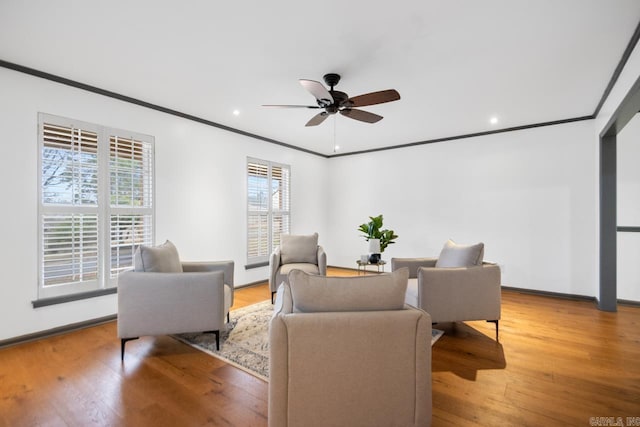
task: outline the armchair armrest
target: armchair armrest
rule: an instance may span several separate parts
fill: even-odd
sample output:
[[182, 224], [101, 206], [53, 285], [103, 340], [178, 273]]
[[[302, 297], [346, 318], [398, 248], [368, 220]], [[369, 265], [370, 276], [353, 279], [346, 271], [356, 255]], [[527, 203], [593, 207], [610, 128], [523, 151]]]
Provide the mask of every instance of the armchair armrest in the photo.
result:
[[199, 262], [182, 262], [182, 266], [185, 273], [190, 272], [211, 272], [222, 271], [224, 275], [223, 282], [229, 286], [230, 292], [230, 297], [229, 306], [233, 306], [234, 302], [234, 260], [225, 260], [223, 261]]
[[418, 278], [418, 269], [421, 267], [435, 267], [438, 258], [426, 257], [428, 258], [391, 258], [391, 267], [392, 271], [405, 267], [409, 268], [409, 278]]
[[229, 285], [233, 290], [234, 282], [234, 260], [224, 260], [226, 261], [204, 262], [182, 262], [183, 272], [208, 272], [223, 271], [224, 275], [224, 283]]
[[501, 290], [500, 270], [497, 265], [487, 264], [481, 266], [458, 268], [428, 268], [422, 267], [418, 269], [418, 305], [430, 314], [433, 322], [441, 322], [475, 320], [500, 320]]
[[278, 245], [270, 255], [269, 262], [269, 281], [270, 287], [273, 291], [275, 286], [279, 286], [279, 284], [275, 284], [276, 278], [276, 274], [280, 266], [281, 262], [280, 252], [280, 248]]
[[123, 339], [145, 335], [157, 335], [211, 330], [224, 323], [224, 272], [172, 273], [136, 272], [129, 271], [118, 275], [118, 336]]
[[317, 252], [317, 259], [319, 271], [319, 275], [326, 276], [327, 268], [327, 263], [326, 254], [322, 246], [318, 245]]
[[293, 301], [289, 284], [280, 284], [277, 290], [276, 296], [272, 318], [280, 314], [289, 314], [293, 312]]

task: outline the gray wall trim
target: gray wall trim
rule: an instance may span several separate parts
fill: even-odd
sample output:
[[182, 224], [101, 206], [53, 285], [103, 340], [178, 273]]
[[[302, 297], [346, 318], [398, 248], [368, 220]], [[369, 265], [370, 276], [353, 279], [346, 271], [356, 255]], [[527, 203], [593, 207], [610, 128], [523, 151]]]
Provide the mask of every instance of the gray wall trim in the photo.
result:
[[560, 293], [555, 292], [538, 290], [522, 288], [506, 286], [502, 285], [501, 288], [504, 290], [521, 293], [549, 297], [581, 301], [596, 302], [596, 298], [591, 296], [577, 295], [574, 294]]
[[618, 302], [619, 305], [623, 305], [627, 306], [636, 307], [640, 308], [640, 301], [636, 301], [621, 299], [619, 299]]
[[584, 116], [559, 120], [532, 124], [493, 130], [460, 135], [415, 142], [378, 148], [330, 155], [329, 158], [342, 157], [389, 150], [399, 149], [423, 145], [450, 141], [496, 134], [523, 130], [569, 123], [594, 119], [594, 116], [590, 115], [588, 116]]
[[268, 278], [265, 278], [265, 279], [252, 282], [236, 286], [235, 287], [234, 289], [250, 288], [251, 287], [262, 285], [268, 285]]
[[598, 104], [593, 114], [594, 118], [598, 115], [604, 103], [605, 102], [623, 70], [637, 44], [640, 37], [640, 22], [639, 22], [623, 54], [607, 86], [604, 91]]
[[512, 127], [488, 131], [459, 135], [409, 143], [382, 147], [375, 149], [328, 155], [323, 154], [259, 135], [247, 132], [175, 110], [100, 88], [45, 72], [0, 59], [0, 67], [5, 68], [91, 92], [165, 113], [231, 132], [288, 148], [325, 158], [330, 158], [347, 156], [387, 150], [404, 148], [421, 145], [489, 135], [568, 123], [585, 120], [590, 120], [594, 118], [608, 96], [612, 86], [616, 82], [621, 71], [626, 63], [631, 52], [627, 53], [631, 46], [635, 46], [640, 36], [640, 24], [639, 24], [607, 87], [604, 92], [594, 114], [591, 115]]
[[117, 287], [110, 287], [112, 288], [101, 289], [97, 290], [54, 297], [41, 299], [32, 301], [33, 308], [38, 308], [52, 305], [61, 304], [81, 300], [103, 296], [117, 293]]
[[91, 327], [116, 320], [118, 316], [114, 315], [111, 315], [58, 327], [30, 334], [20, 336], [4, 340], [0, 340], [0, 348], [2, 348], [42, 339], [51, 337], [57, 335], [68, 333], [74, 331]]
[[268, 261], [264, 261], [264, 262], [249, 264], [248, 264], [244, 266], [245, 270], [251, 270], [249, 269], [259, 268], [267, 266], [269, 266], [269, 262]]
[[608, 123], [604, 127], [600, 133], [600, 137], [617, 135], [636, 114], [640, 109], [640, 75], [634, 83], [629, 91], [611, 117]]
[[617, 229], [618, 232], [640, 232], [640, 226], [618, 226]]
[[616, 311], [617, 297], [617, 200], [616, 142], [617, 135], [624, 127], [640, 110], [640, 75], [600, 133], [599, 149], [600, 153], [599, 164], [599, 210], [600, 214], [599, 227], [599, 265], [600, 269], [599, 280], [599, 294], [598, 307], [605, 311]]
[[168, 108], [107, 90], [38, 70], [13, 63], [0, 59], [0, 67], [5, 68], [65, 85], [84, 90], [101, 95], [161, 112], [203, 124], [248, 137], [260, 140], [317, 156], [326, 158], [329, 156], [303, 148], [291, 145], [280, 141], [244, 131], [199, 117]]
[[600, 267], [598, 308], [605, 311], [616, 311], [617, 299], [617, 200], [616, 193], [617, 189], [616, 164], [616, 135], [611, 135], [600, 139], [600, 177], [599, 181], [600, 211], [600, 242], [599, 247]]

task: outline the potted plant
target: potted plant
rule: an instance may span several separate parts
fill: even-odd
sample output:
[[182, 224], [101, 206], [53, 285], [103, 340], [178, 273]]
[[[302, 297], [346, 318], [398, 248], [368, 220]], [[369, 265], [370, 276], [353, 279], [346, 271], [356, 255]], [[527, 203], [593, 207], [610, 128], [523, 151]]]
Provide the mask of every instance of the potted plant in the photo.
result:
[[381, 255], [389, 244], [393, 244], [398, 235], [395, 234], [393, 230], [382, 229], [383, 223], [383, 215], [381, 214], [375, 217], [369, 217], [370, 221], [359, 226], [358, 231], [362, 232], [364, 237], [369, 243], [369, 253], [370, 251], [369, 263], [376, 264], [381, 260]]

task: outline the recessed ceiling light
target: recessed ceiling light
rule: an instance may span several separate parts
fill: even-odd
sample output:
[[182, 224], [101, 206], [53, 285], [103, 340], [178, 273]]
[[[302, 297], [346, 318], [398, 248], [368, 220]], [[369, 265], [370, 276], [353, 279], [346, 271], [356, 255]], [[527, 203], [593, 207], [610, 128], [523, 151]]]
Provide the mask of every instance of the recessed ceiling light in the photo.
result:
[[340, 146], [339, 145], [335, 145], [334, 148], [334, 152], [338, 151], [340, 148]]
[[240, 113], [241, 112], [237, 109], [236, 109], [234, 110], [233, 111], [233, 115], [238, 116]]
[[492, 117], [491, 117], [489, 121], [490, 121], [490, 124], [495, 125], [498, 123], [498, 118], [494, 116]]

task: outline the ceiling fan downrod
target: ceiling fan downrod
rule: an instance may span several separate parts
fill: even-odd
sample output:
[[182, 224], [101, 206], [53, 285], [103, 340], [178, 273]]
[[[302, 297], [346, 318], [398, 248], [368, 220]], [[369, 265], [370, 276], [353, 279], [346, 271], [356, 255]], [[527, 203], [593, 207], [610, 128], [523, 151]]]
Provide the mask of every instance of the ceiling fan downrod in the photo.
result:
[[339, 83], [341, 77], [339, 74], [333, 73], [328, 73], [323, 76], [325, 83], [329, 86], [332, 91], [336, 85]]

